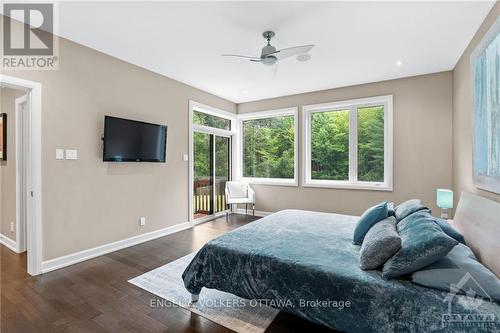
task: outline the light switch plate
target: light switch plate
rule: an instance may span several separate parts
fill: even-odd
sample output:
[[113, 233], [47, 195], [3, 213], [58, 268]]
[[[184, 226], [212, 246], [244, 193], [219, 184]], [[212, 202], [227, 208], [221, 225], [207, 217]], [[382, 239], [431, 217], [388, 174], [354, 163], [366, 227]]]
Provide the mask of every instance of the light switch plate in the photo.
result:
[[78, 151], [75, 149], [66, 149], [66, 160], [77, 160], [78, 158]]
[[65, 150], [60, 148], [57, 148], [56, 151], [56, 160], [64, 160], [65, 158]]
[[183, 154], [183, 161], [187, 162], [188, 160], [189, 162], [189, 158], [188, 154]]

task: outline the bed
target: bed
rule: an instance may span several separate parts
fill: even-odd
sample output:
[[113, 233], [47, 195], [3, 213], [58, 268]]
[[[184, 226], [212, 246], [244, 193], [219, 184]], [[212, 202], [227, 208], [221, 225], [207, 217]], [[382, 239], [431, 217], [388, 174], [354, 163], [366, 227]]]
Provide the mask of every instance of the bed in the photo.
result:
[[[380, 271], [364, 271], [359, 268], [359, 246], [352, 245], [352, 234], [358, 217], [343, 215], [295, 210], [286, 210], [271, 215], [221, 236], [207, 243], [196, 255], [183, 274], [185, 286], [195, 299], [203, 288], [214, 288], [249, 299], [255, 299], [306, 319], [344, 332], [421, 332], [426, 331], [452, 332], [461, 331], [454, 325], [443, 324], [443, 316], [454, 314], [490, 315], [497, 330], [500, 316], [500, 306], [492, 302], [483, 302], [478, 306], [468, 303], [466, 297], [458, 295], [447, 297], [449, 293], [419, 286], [401, 279], [390, 280], [382, 279]], [[491, 323], [475, 328], [475, 332], [492, 332]]]

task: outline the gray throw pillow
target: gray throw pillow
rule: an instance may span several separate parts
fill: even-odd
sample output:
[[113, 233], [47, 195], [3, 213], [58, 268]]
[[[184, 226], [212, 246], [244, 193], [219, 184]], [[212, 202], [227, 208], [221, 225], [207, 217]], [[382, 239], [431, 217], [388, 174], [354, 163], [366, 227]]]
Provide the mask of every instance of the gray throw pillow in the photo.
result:
[[494, 300], [500, 303], [500, 280], [489, 270], [479, 262], [478, 262], [471, 249], [462, 244], [457, 244], [446, 256], [432, 264], [412, 274], [412, 282], [417, 284], [436, 289], [447, 291], [452, 291], [458, 294], [467, 294], [473, 297], [477, 295], [489, 300]]
[[376, 269], [381, 266], [401, 248], [401, 239], [398, 234], [396, 228], [397, 222], [395, 216], [390, 216], [374, 225], [367, 233], [362, 244], [360, 254], [360, 268], [364, 270], [371, 270]]
[[445, 256], [458, 242], [444, 233], [438, 225], [434, 222], [434, 218], [426, 211], [421, 211], [410, 215], [398, 223], [397, 228], [399, 234], [401, 238], [401, 249], [384, 264], [383, 270], [382, 274], [384, 278], [392, 278], [411, 273], [421, 268], [431, 264]]

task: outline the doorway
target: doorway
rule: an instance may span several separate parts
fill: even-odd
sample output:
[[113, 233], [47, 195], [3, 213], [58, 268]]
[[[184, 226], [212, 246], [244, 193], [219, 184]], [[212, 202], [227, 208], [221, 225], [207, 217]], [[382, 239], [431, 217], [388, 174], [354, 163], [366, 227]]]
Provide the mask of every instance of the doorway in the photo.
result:
[[13, 250], [17, 252], [27, 251], [27, 272], [31, 275], [37, 275], [42, 273], [42, 229], [41, 152], [41, 84], [39, 83], [5, 75], [1, 75], [0, 80], [0, 87], [22, 91], [21, 97], [17, 96], [16, 100], [12, 102], [17, 112], [12, 112], [11, 123], [15, 123], [15, 135], [11, 137], [13, 142], [20, 143], [7, 148], [16, 153], [12, 160], [20, 167], [15, 169], [15, 192], [8, 195], [16, 200], [15, 217], [15, 236], [11, 238], [1, 236], [1, 241], [6, 246], [10, 239]]
[[[24, 154], [26, 150], [24, 146], [25, 140], [26, 127], [23, 121], [25, 112], [29, 112], [27, 100], [27, 92], [23, 90], [2, 86], [1, 89], [1, 117], [0, 130], [1, 134], [0, 151], [0, 192], [1, 197], [0, 204], [0, 231], [2, 244], [14, 252], [19, 254], [26, 251], [25, 241], [26, 237], [25, 200], [22, 194], [26, 193], [25, 168], [25, 161]], [[17, 262], [22, 262], [22, 269], [26, 269], [26, 255], [22, 255]]]
[[231, 138], [223, 136], [194, 131], [193, 136], [194, 171], [193, 194], [194, 220], [223, 212], [227, 209], [225, 199], [225, 183], [231, 179], [230, 165], [231, 155]]
[[231, 113], [196, 102], [190, 100], [189, 109], [190, 134], [189, 139], [189, 154], [185, 160], [189, 160], [189, 221], [197, 224], [207, 221], [224, 214], [228, 208], [226, 204], [225, 191], [226, 183], [231, 180], [235, 173], [233, 164], [236, 138], [236, 115]]

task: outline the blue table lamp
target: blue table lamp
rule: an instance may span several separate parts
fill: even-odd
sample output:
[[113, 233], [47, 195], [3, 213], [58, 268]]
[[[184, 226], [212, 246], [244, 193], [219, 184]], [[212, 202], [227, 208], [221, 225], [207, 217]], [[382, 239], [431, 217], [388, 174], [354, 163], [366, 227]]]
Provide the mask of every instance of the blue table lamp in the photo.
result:
[[445, 189], [437, 189], [437, 198], [436, 200], [437, 206], [441, 208], [441, 217], [442, 219], [446, 219], [448, 218], [447, 209], [449, 209], [453, 208], [453, 191]]

